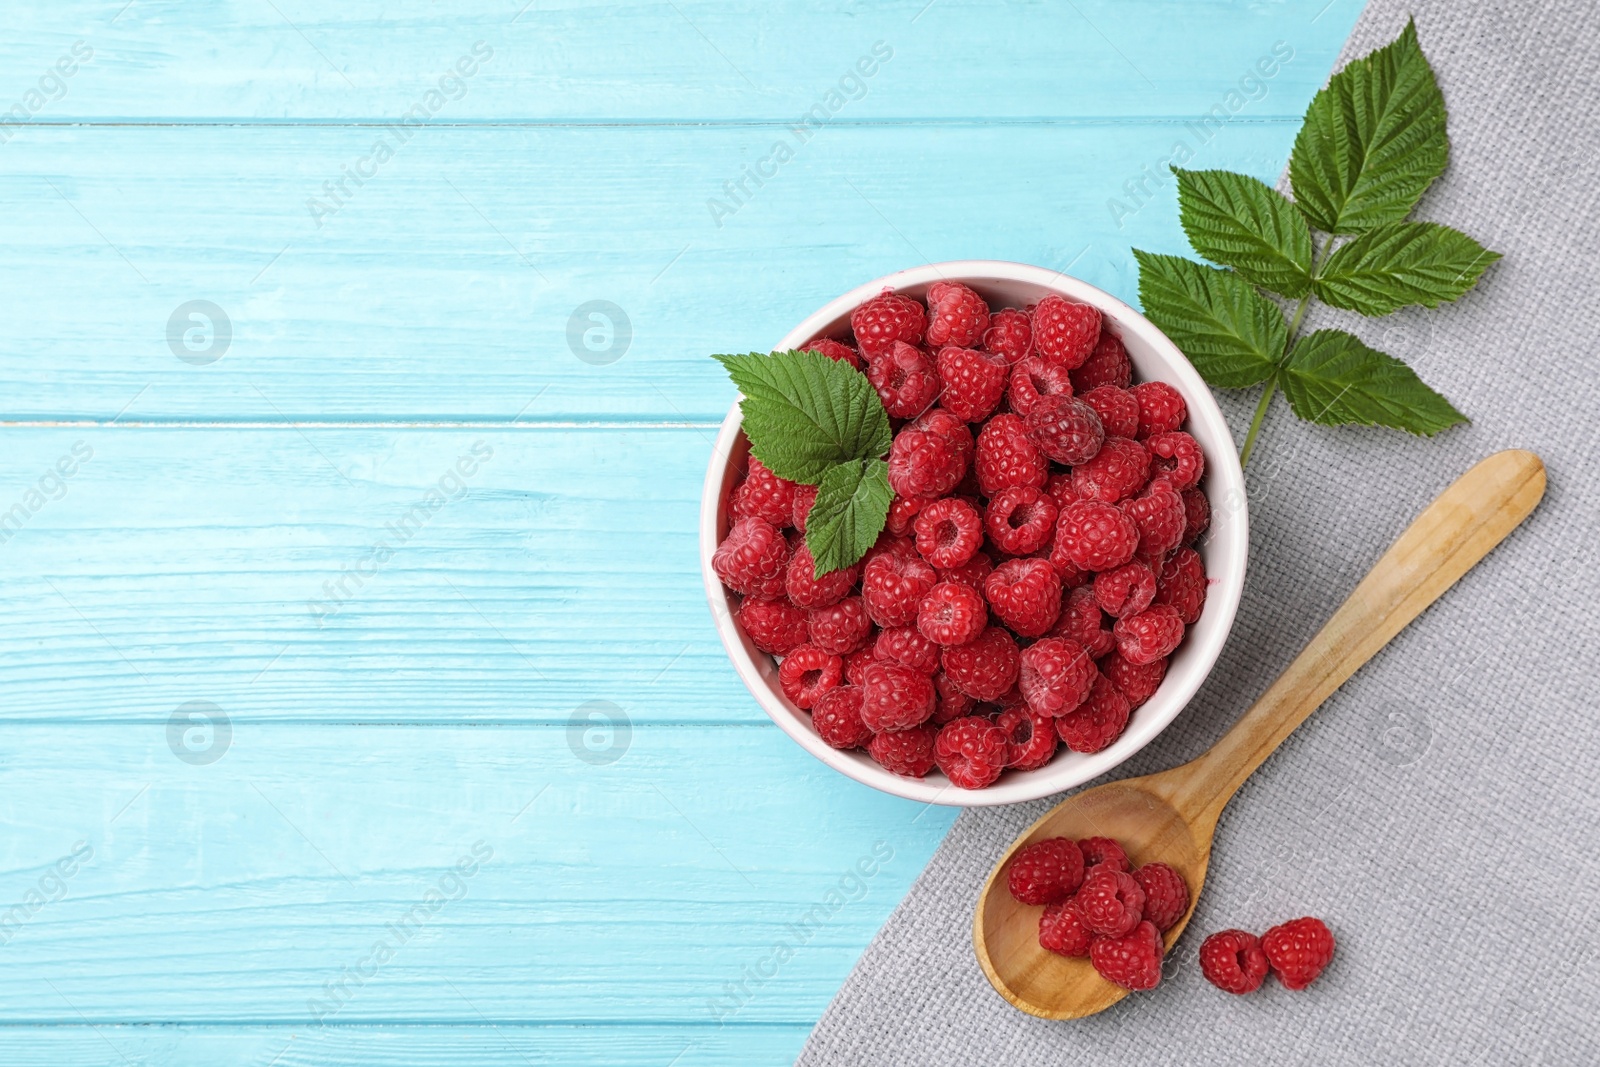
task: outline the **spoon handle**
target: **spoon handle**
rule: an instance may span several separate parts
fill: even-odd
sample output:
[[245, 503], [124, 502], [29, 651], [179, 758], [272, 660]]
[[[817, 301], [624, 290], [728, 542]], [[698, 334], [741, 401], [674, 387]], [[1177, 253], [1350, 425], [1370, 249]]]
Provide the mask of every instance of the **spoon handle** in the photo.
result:
[[1542, 460], [1529, 451], [1509, 450], [1490, 455], [1466, 472], [1413, 521], [1294, 661], [1216, 746], [1194, 761], [1171, 772], [1174, 805], [1213, 820], [1245, 779], [1336, 689], [1515, 528], [1541, 500], [1546, 482]]

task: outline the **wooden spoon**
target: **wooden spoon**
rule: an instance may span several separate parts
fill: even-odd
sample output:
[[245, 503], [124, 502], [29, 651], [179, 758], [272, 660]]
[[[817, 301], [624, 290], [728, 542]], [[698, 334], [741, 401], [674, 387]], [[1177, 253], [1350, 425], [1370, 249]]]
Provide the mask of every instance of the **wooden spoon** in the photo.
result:
[[1206, 874], [1214, 832], [1221, 811], [1244, 780], [1329, 695], [1529, 515], [1543, 495], [1546, 482], [1542, 461], [1530, 451], [1502, 451], [1481, 461], [1441, 494], [1403, 533], [1289, 667], [1211, 750], [1187, 764], [1153, 775], [1106, 784], [1069, 797], [1032, 825], [1000, 859], [982, 890], [974, 916], [973, 941], [979, 963], [994, 988], [1013, 1005], [1033, 1015], [1051, 1019], [1079, 1018], [1101, 1011], [1123, 998], [1127, 991], [1099, 977], [1086, 959], [1068, 959], [1046, 951], [1036, 941], [1040, 908], [1022, 905], [1011, 896], [1004, 877], [1008, 861], [1018, 849], [1045, 838], [1107, 836], [1122, 842], [1136, 863], [1162, 861], [1182, 872], [1192, 894], [1189, 910], [1164, 937], [1169, 949], [1186, 927]]

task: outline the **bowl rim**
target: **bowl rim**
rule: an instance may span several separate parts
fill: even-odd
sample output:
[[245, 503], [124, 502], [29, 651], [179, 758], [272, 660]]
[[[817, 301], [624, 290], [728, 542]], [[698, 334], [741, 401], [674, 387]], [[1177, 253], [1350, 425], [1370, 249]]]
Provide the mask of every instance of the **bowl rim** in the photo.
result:
[[772, 721], [817, 760], [863, 784], [901, 798], [952, 807], [984, 807], [1026, 802], [1073, 789], [1121, 765], [1161, 734], [1187, 705], [1213, 669], [1232, 629], [1242, 594], [1249, 548], [1248, 503], [1242, 470], [1229, 427], [1209, 387], [1174, 343], [1133, 307], [1097, 287], [1054, 269], [996, 259], [940, 262], [899, 271], [862, 284], [827, 302], [788, 332], [772, 350], [781, 352], [811, 340], [825, 327], [883, 289], [912, 289], [943, 280], [966, 282], [980, 288], [990, 282], [1031, 284], [1098, 308], [1121, 337], [1133, 333], [1168, 363], [1164, 380], [1175, 381], [1188, 407], [1190, 427], [1204, 449], [1214, 525], [1219, 502], [1227, 504], [1227, 521], [1213, 537], [1222, 566], [1209, 563], [1205, 613], [1216, 620], [1202, 635], [1186, 634], [1183, 673], [1168, 672], [1157, 692], [1138, 710], [1121, 737], [1101, 752], [1054, 759], [1041, 769], [1009, 776], [982, 791], [956, 788], [936, 770], [922, 780], [893, 775], [859, 750], [842, 751], [828, 746], [777, 687], [774, 660], [752, 646], [734, 621], [729, 596], [710, 564], [718, 543], [727, 469], [742, 442], [739, 398], [735, 398], [716, 438], [702, 490], [699, 535], [702, 577], [717, 631], [730, 660], [748, 690]]

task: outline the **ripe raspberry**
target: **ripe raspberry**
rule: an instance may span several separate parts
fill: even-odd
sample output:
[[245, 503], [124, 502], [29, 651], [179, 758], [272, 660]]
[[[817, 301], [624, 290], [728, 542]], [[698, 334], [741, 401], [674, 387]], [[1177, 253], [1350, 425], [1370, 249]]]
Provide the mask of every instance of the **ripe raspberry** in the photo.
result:
[[1078, 845], [1069, 838], [1053, 837], [1036, 842], [1020, 849], [1010, 862], [1008, 873], [1008, 886], [1013, 898], [1026, 905], [1049, 905], [1065, 901], [1077, 893], [1084, 879], [1084, 860]]
[[1029, 355], [1032, 350], [1032, 326], [1028, 313], [1020, 309], [1005, 309], [991, 314], [988, 327], [983, 334], [982, 343], [985, 350], [1004, 357], [1008, 363], [1015, 363]]
[[1261, 948], [1281, 983], [1290, 990], [1301, 990], [1316, 979], [1331, 961], [1335, 951], [1335, 942], [1331, 931], [1321, 920], [1311, 917], [1302, 917], [1271, 928], [1261, 937]]
[[1102, 385], [1110, 385], [1126, 389], [1131, 382], [1132, 364], [1125, 347], [1120, 339], [1108, 333], [1102, 333], [1090, 357], [1070, 375], [1074, 389], [1080, 395]]
[[913, 549], [910, 558], [895, 552], [885, 552], [872, 557], [862, 572], [862, 596], [870, 616], [880, 627], [889, 628], [908, 625], [914, 622], [922, 600], [938, 581], [938, 575], [934, 568], [918, 557]]
[[873, 734], [862, 721], [860, 713], [862, 698], [862, 689], [853, 685], [843, 685], [830, 690], [819, 699], [812, 710], [812, 723], [817, 732], [827, 744], [836, 749], [851, 749], [865, 744]]
[[875, 733], [906, 730], [926, 722], [933, 714], [936, 698], [934, 686], [928, 676], [912, 669], [895, 664], [877, 662], [864, 667], [863, 672], [861, 720]]
[[1056, 531], [1045, 557], [1049, 560], [1062, 579], [1063, 590], [1068, 591], [1085, 586], [1092, 581], [1093, 574], [1079, 567], [1068, 557], [1065, 544], [1062, 540], [1060, 533], [1062, 527], [1061, 516], [1065, 509], [1064, 505], [1058, 511]]
[[1138, 614], [1119, 619], [1112, 629], [1118, 643], [1118, 651], [1129, 663], [1140, 666], [1163, 660], [1176, 648], [1183, 638], [1185, 626], [1176, 609], [1167, 605], [1158, 605]]
[[1206, 938], [1199, 950], [1199, 960], [1203, 975], [1212, 984], [1223, 991], [1240, 995], [1255, 991], [1260, 987], [1269, 970], [1269, 963], [1256, 937], [1246, 931], [1231, 929], [1215, 933]]
[[1131, 391], [1137, 400], [1139, 408], [1138, 428], [1135, 436], [1143, 440], [1155, 434], [1179, 430], [1187, 417], [1186, 403], [1178, 390], [1165, 382], [1147, 381], [1133, 386]]
[[1073, 395], [1069, 374], [1065, 369], [1038, 356], [1029, 356], [1011, 366], [1006, 398], [1012, 411], [1025, 418], [1039, 401], [1045, 397]]
[[1139, 613], [1150, 607], [1157, 591], [1157, 577], [1145, 563], [1134, 561], [1117, 568], [1097, 574], [1093, 584], [1094, 596], [1098, 606], [1115, 619]]
[[903, 429], [894, 437], [888, 460], [888, 479], [895, 492], [902, 497], [928, 499], [940, 497], [955, 487], [964, 472], [964, 464], [948, 439], [937, 434], [908, 428]]
[[885, 529], [879, 534], [874, 544], [858, 563], [863, 573], [868, 565], [879, 556], [888, 555], [901, 560], [906, 560], [922, 563], [921, 557], [917, 552], [913, 540], [909, 537], [897, 536]]
[[984, 519], [984, 525], [991, 543], [1002, 553], [1019, 556], [1031, 554], [1045, 545], [1053, 536], [1058, 508], [1053, 499], [1041, 489], [1030, 487], [1011, 487], [996, 494], [989, 500]]
[[1091, 305], [1075, 303], [1053, 293], [1043, 298], [1032, 310], [1032, 322], [1035, 348], [1041, 356], [1070, 370], [1080, 367], [1094, 350], [1101, 328], [1101, 313]]
[[1034, 403], [1025, 420], [1029, 437], [1047, 457], [1059, 463], [1071, 466], [1086, 463], [1100, 450], [1105, 435], [1098, 416], [1091, 407], [1075, 397], [1055, 396], [1041, 398]]
[[1009, 708], [1001, 712], [995, 722], [1007, 738], [1007, 767], [1019, 770], [1034, 770], [1048, 763], [1058, 748], [1058, 739], [1051, 719], [1035, 714], [1024, 706]]
[[806, 531], [806, 522], [819, 490], [817, 485], [796, 484], [791, 513], [792, 525], [802, 536]]
[[827, 653], [813, 646], [803, 644], [785, 657], [779, 667], [780, 685], [786, 696], [800, 709], [810, 709], [828, 692], [839, 685], [842, 677], [842, 662], [839, 656]]
[[1139, 405], [1133, 392], [1112, 386], [1100, 386], [1082, 395], [1081, 399], [1097, 412], [1107, 437], [1119, 437], [1134, 438], [1139, 426]]
[[1066, 594], [1061, 614], [1047, 636], [1065, 638], [1076, 642], [1084, 647], [1091, 657], [1097, 658], [1115, 649], [1115, 638], [1105, 620], [1105, 615], [1091, 585], [1072, 589]]
[[878, 733], [867, 743], [867, 752], [878, 763], [890, 772], [906, 777], [921, 778], [934, 768], [935, 763], [933, 751], [936, 729], [931, 724], [906, 730]]
[[731, 510], [733, 518], [757, 517], [781, 529], [792, 523], [793, 496], [796, 488], [795, 483], [782, 479], [765, 467], [753, 454], [748, 457], [749, 470], [746, 477], [733, 494]]
[[953, 582], [942, 582], [933, 586], [920, 605], [917, 617], [917, 626], [923, 635], [942, 646], [962, 645], [977, 638], [988, 624], [988, 613], [983, 596], [969, 586]]
[[1136, 555], [1147, 560], [1158, 560], [1182, 543], [1185, 515], [1182, 497], [1174, 490], [1167, 478], [1159, 476], [1152, 480], [1142, 495], [1124, 502], [1122, 508], [1140, 529], [1140, 540]]
[[842, 656], [855, 651], [866, 645], [872, 633], [873, 625], [860, 596], [850, 596], [830, 606], [812, 610], [808, 615], [808, 632], [811, 644], [831, 654]]
[[1047, 632], [1059, 616], [1062, 594], [1061, 579], [1047, 560], [1036, 558], [1021, 558], [1002, 562], [985, 580], [983, 595], [998, 617], [1021, 637], [1037, 637]]
[[907, 429], [936, 434], [946, 439], [954, 451], [964, 469], [970, 467], [974, 453], [974, 440], [972, 431], [966, 422], [951, 412], [936, 407], [928, 410], [908, 424]]
[[845, 684], [859, 687], [862, 683], [862, 673], [867, 665], [877, 662], [874, 652], [874, 646], [869, 644], [843, 657]]
[[1153, 603], [1167, 605], [1175, 609], [1186, 626], [1194, 624], [1201, 615], [1206, 597], [1207, 581], [1203, 563], [1198, 553], [1187, 547], [1179, 547], [1163, 564], [1157, 579], [1157, 589]]
[[1114, 651], [1100, 661], [1100, 669], [1112, 686], [1125, 697], [1132, 709], [1137, 709], [1155, 693], [1164, 677], [1167, 662], [1164, 658], [1148, 664], [1136, 665], [1125, 659], [1119, 651]]
[[1063, 471], [1050, 475], [1045, 488], [1057, 505], [1058, 511], [1075, 502], [1080, 498], [1073, 487], [1070, 471]]
[[816, 338], [804, 345], [801, 350], [817, 352], [837, 361], [844, 362], [859, 370], [864, 364], [860, 353], [853, 347], [843, 342], [827, 338]]
[[890, 350], [872, 358], [866, 374], [890, 416], [898, 418], [912, 418], [927, 409], [938, 397], [939, 382], [932, 358], [923, 350], [902, 341], [896, 341]]
[[1197, 489], [1183, 490], [1181, 494], [1185, 505], [1186, 520], [1183, 543], [1187, 544], [1195, 541], [1210, 525], [1211, 511], [1208, 499], [1203, 492]]
[[814, 560], [808, 546], [801, 539], [788, 563], [785, 574], [785, 589], [789, 599], [799, 607], [807, 609], [823, 608], [839, 602], [855, 585], [859, 572], [854, 565], [816, 577]]
[[920, 555], [936, 568], [956, 568], [968, 561], [978, 551], [983, 539], [984, 523], [976, 508], [964, 500], [947, 496], [929, 503], [918, 516], [914, 524], [917, 549]]
[[1112, 938], [1119, 938], [1130, 932], [1141, 922], [1145, 896], [1144, 891], [1130, 874], [1101, 863], [1089, 869], [1074, 899], [1082, 910], [1086, 923], [1094, 933]]
[[910, 497], [901, 496], [897, 493], [892, 501], [886, 517], [885, 530], [896, 537], [905, 537], [912, 533], [915, 518], [932, 498]]
[[981, 551], [974, 554], [969, 560], [957, 567], [939, 569], [939, 581], [951, 581], [966, 585], [981, 593], [983, 589], [983, 583], [994, 567], [992, 559]]
[[1130, 711], [1127, 699], [1102, 675], [1096, 672], [1089, 695], [1079, 706], [1056, 719], [1056, 730], [1061, 740], [1071, 751], [1089, 754], [1103, 750], [1120, 737], [1128, 722]]
[[713, 569], [725, 586], [738, 593], [758, 599], [776, 599], [784, 595], [785, 573], [789, 555], [789, 547], [780, 529], [757, 517], [746, 517], [735, 522], [713, 555]]
[[957, 788], [978, 789], [987, 787], [999, 778], [1006, 765], [1007, 742], [1004, 733], [989, 720], [974, 715], [952, 720], [941, 728], [935, 742], [935, 759], [937, 765]]
[[1181, 492], [1195, 488], [1204, 472], [1204, 457], [1197, 443], [1189, 434], [1181, 431], [1154, 434], [1144, 442], [1153, 457], [1152, 466], [1154, 474], [1166, 474], [1175, 489]]
[[1073, 469], [1073, 487], [1081, 499], [1116, 503], [1137, 493], [1148, 482], [1150, 471], [1150, 457], [1145, 447], [1138, 442], [1122, 437], [1111, 437], [1106, 439], [1100, 451], [1087, 462]]
[[1142, 866], [1133, 871], [1132, 875], [1145, 894], [1144, 917], [1163, 933], [1172, 928], [1188, 909], [1189, 901], [1188, 887], [1181, 874], [1168, 864], [1156, 862]]
[[1155, 926], [1148, 922], [1142, 922], [1127, 934], [1119, 938], [1099, 938], [1091, 945], [1090, 960], [1096, 971], [1105, 979], [1131, 991], [1143, 991], [1155, 988], [1161, 981], [1162, 944]]
[[1055, 954], [1071, 958], [1085, 958], [1089, 956], [1093, 937], [1077, 904], [1071, 900], [1047, 906], [1040, 918], [1038, 939], [1041, 946]]
[[1092, 837], [1077, 841], [1085, 858], [1086, 868], [1103, 865], [1122, 872], [1130, 872], [1131, 865], [1124, 849], [1116, 840], [1105, 837]]
[[1048, 477], [1048, 461], [1029, 437], [1024, 420], [1013, 414], [1001, 414], [990, 419], [979, 433], [976, 444], [975, 470], [981, 491], [986, 495], [992, 495], [1006, 488], [1021, 486], [1044, 487]]
[[874, 643], [874, 658], [880, 662], [892, 663], [911, 668], [929, 676], [939, 669], [941, 649], [912, 625], [880, 631]]
[[926, 331], [926, 341], [931, 346], [951, 345], [965, 347], [977, 343], [988, 327], [991, 318], [987, 304], [980, 295], [964, 284], [953, 282], [938, 282], [931, 285], [926, 296], [930, 311]]
[[1085, 571], [1100, 571], [1113, 569], [1131, 560], [1138, 545], [1138, 529], [1135, 523], [1113, 504], [1082, 499], [1061, 511], [1058, 515], [1056, 548], [1076, 567]]
[[806, 611], [785, 599], [771, 600], [745, 599], [738, 610], [737, 620], [741, 628], [751, 639], [758, 649], [769, 654], [782, 656], [805, 643], [807, 638]]
[[922, 339], [926, 323], [926, 314], [921, 302], [886, 289], [882, 294], [869, 300], [856, 309], [851, 316], [851, 326], [861, 353], [870, 361], [892, 349], [897, 341], [916, 345]]
[[942, 648], [941, 661], [944, 672], [953, 684], [977, 700], [996, 701], [1003, 697], [1015, 684], [1020, 668], [1020, 653], [1015, 639], [1003, 628], [990, 625], [974, 640], [961, 645]]
[[977, 422], [987, 418], [996, 408], [1005, 394], [1009, 375], [1008, 365], [999, 357], [972, 349], [947, 346], [938, 353], [936, 368], [941, 386], [940, 401], [942, 408], [969, 422]]
[[1045, 638], [1025, 649], [1020, 655], [1019, 686], [1029, 708], [1036, 713], [1052, 717], [1063, 715], [1081, 705], [1090, 694], [1096, 671], [1094, 663], [1082, 646], [1063, 638]]
[[975, 700], [955, 686], [945, 673], [941, 672], [933, 676], [937, 699], [934, 715], [931, 720], [936, 725], [942, 725], [956, 719], [972, 714], [976, 704]]

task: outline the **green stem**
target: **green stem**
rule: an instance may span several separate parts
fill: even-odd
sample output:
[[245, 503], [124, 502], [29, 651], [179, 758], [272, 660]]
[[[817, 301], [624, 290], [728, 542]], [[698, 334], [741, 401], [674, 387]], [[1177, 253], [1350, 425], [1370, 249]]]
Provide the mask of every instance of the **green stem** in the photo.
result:
[[1277, 387], [1277, 381], [1275, 376], [1269, 379], [1256, 408], [1241, 451], [1240, 460], [1241, 466], [1247, 464], [1253, 449], [1258, 432], [1262, 424], [1273, 395]]
[[[1240, 455], [1241, 467], [1247, 464], [1252, 453], [1257, 435], [1278, 385], [1277, 375], [1276, 372], [1269, 378], [1254, 412]], [[1298, 338], [1301, 325], [1313, 298], [1312, 293], [1309, 289], [1300, 300], [1289, 325], [1289, 336], [1282, 358], [1286, 358]], [[1313, 237], [1311, 272], [1315, 277], [1315, 268], [1319, 250]]]

